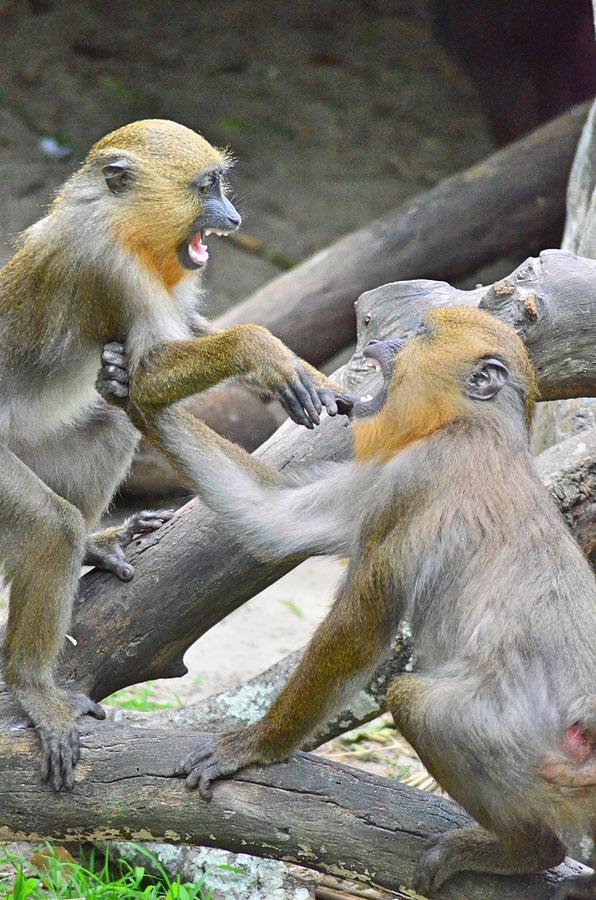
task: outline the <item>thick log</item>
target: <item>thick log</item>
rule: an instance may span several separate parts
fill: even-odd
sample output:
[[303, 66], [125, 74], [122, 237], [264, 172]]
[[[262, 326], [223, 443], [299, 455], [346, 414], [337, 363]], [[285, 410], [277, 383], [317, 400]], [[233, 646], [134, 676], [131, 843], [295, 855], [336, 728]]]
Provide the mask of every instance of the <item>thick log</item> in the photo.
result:
[[[72, 794], [55, 794], [38, 780], [38, 746], [32, 731], [0, 736], [0, 840], [59, 840], [64, 841], [153, 840], [221, 847], [232, 851], [273, 857], [394, 890], [414, 885], [426, 839], [469, 822], [469, 817], [452, 801], [300, 752], [291, 761], [266, 768], [249, 768], [234, 779], [216, 784], [210, 804], [186, 792], [182, 781], [171, 776], [180, 755], [190, 751], [196, 733], [149, 730], [106, 724], [98, 727], [91, 725], [83, 738], [83, 755], [77, 771], [77, 782]], [[571, 862], [537, 876], [512, 879], [493, 876], [459, 875], [436, 896], [447, 900], [542, 900], [559, 879], [581, 870], [581, 865]]]
[[[236, 305], [216, 321], [218, 328], [251, 321], [267, 326], [301, 356], [319, 366], [353, 341], [355, 332], [354, 301], [363, 292], [389, 281], [418, 277], [458, 280], [511, 252], [519, 254], [558, 244], [564, 216], [567, 179], [588, 108], [583, 104], [471, 168], [453, 176], [358, 231], [345, 236], [326, 249], [265, 285], [241, 304]], [[192, 403], [195, 414], [251, 451], [274, 431], [270, 412], [243, 389], [218, 388], [216, 401], [223, 411], [218, 415], [210, 397], [195, 398]], [[126, 491], [134, 495], [159, 492], [162, 496], [181, 485], [169, 465], [145, 447], [127, 482]]]

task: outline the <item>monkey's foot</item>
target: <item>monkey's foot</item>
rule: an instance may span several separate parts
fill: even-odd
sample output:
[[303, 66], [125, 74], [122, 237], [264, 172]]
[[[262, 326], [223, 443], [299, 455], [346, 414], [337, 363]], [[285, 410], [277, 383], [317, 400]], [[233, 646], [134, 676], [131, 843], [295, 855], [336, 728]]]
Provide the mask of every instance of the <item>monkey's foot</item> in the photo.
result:
[[49, 782], [55, 791], [65, 790], [70, 791], [74, 785], [74, 768], [80, 758], [80, 735], [75, 723], [77, 718], [87, 714], [102, 721], [107, 716], [100, 704], [96, 703], [83, 693], [64, 693], [63, 698], [73, 717], [62, 721], [59, 725], [41, 725], [37, 727], [42, 746], [41, 775], [43, 782]]
[[86, 551], [83, 564], [111, 572], [123, 581], [130, 581], [134, 575], [134, 567], [127, 562], [124, 553], [124, 548], [128, 546], [134, 538], [157, 530], [173, 517], [174, 511], [169, 509], [154, 511], [142, 511], [129, 516], [122, 525], [92, 534], [87, 538]]
[[194, 748], [177, 767], [174, 774], [181, 776], [186, 776], [186, 787], [191, 790], [198, 787], [201, 797], [206, 800], [210, 800], [212, 794], [211, 785], [214, 780], [234, 773], [256, 761], [251, 751], [246, 748], [249, 742], [245, 731], [229, 732], [224, 735], [206, 735], [196, 744]]
[[596, 874], [588, 874], [584, 875], [579, 875], [573, 878], [564, 880], [557, 886], [552, 896], [552, 900], [571, 900], [571, 898], [587, 898], [587, 900], [596, 900]]
[[48, 782], [55, 791], [65, 790], [70, 792], [74, 785], [74, 767], [80, 759], [80, 737], [77, 727], [53, 728], [42, 726], [37, 728], [40, 737], [42, 750], [41, 767], [41, 777], [43, 782]]
[[456, 860], [452, 859], [450, 854], [446, 849], [442, 836], [429, 842], [427, 849], [420, 862], [420, 873], [416, 883], [416, 890], [426, 896], [432, 897], [448, 879], [461, 869]]

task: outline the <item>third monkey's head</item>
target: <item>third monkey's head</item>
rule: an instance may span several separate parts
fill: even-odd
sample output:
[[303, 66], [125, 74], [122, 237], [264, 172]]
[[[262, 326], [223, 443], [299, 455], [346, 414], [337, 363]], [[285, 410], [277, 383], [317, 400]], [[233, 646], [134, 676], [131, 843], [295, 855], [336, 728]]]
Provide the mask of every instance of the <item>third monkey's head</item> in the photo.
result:
[[356, 427], [357, 454], [361, 457], [377, 456], [386, 457], [412, 441], [426, 436], [455, 419], [482, 414], [501, 414], [529, 425], [538, 391], [535, 376], [524, 345], [513, 329], [486, 312], [468, 307], [435, 308], [424, 314], [419, 327], [411, 337], [369, 343], [363, 351], [370, 363], [381, 369], [384, 379], [383, 389], [367, 408], [361, 404], [357, 414], [373, 414], [372, 418], [362, 420]]
[[107, 226], [121, 247], [139, 256], [140, 260], [168, 283], [175, 283], [187, 270], [200, 269], [209, 257], [203, 238], [210, 232], [227, 234], [240, 226], [240, 215], [226, 196], [225, 175], [231, 161], [224, 151], [216, 149], [197, 133], [175, 122], [156, 119], [137, 121], [108, 134], [93, 146], [81, 168], [67, 184], [65, 193], [100, 208]]

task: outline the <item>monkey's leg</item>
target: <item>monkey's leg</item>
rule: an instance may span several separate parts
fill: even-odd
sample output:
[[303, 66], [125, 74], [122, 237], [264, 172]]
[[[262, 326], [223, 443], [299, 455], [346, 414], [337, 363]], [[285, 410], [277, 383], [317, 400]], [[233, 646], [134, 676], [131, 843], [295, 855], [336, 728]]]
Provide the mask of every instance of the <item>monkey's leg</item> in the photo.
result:
[[[89, 411], [86, 421], [63, 428], [58, 437], [52, 436], [34, 446], [23, 448], [19, 455], [54, 491], [74, 505], [82, 512], [88, 529], [93, 527], [110, 502], [115, 491], [128, 472], [138, 440], [138, 434], [125, 413], [98, 400], [97, 406]], [[144, 511], [134, 515], [121, 525], [88, 535], [86, 543], [86, 553], [83, 563], [110, 571], [126, 582], [133, 577], [134, 568], [126, 561], [123, 550], [137, 535], [156, 530], [171, 518], [172, 512], [164, 510], [156, 512]]]
[[42, 779], [50, 781], [55, 790], [71, 788], [74, 781], [73, 768], [80, 756], [76, 717], [88, 713], [98, 718], [105, 718], [102, 708], [83, 695], [70, 695], [56, 686], [53, 674], [53, 665], [60, 650], [69, 624], [71, 608], [84, 550], [85, 532], [83, 518], [76, 508], [57, 495], [5, 446], [0, 451], [0, 554], [10, 586], [10, 608], [4, 653], [6, 682], [37, 729], [42, 743]]
[[[418, 890], [432, 897], [449, 878], [462, 871], [476, 871], [508, 875], [533, 873], [559, 864], [566, 856], [565, 846], [549, 827], [539, 821], [521, 821], [523, 798], [500, 798], [503, 806], [511, 802], [516, 812], [506, 830], [498, 834], [478, 825], [450, 831], [433, 841], [422, 860]], [[490, 778], [490, 769], [478, 775], [482, 783], [473, 784], [471, 770], [465, 768], [466, 735], [464, 718], [458, 725], [462, 730], [457, 745], [450, 746], [448, 731], [453, 732], [452, 716], [453, 710], [448, 704], [440, 704], [446, 696], [439, 679], [405, 674], [393, 680], [387, 693], [387, 701], [397, 728], [418, 752], [424, 764], [442, 786], [471, 813], [492, 827], [491, 817], [482, 801], [482, 792]], [[486, 747], [487, 758], [491, 756], [491, 748]]]
[[198, 787], [202, 797], [209, 800], [211, 781], [232, 774], [252, 763], [271, 763], [285, 758], [298, 748], [332, 710], [336, 710], [344, 697], [349, 696], [363, 684], [389, 647], [393, 621], [384, 611], [388, 581], [387, 573], [378, 566], [364, 563], [361, 570], [361, 581], [356, 577], [340, 593], [332, 609], [311, 640], [299, 665], [267, 713], [257, 723], [239, 731], [205, 737], [178, 767], [176, 774], [187, 775], [186, 783], [189, 788]]

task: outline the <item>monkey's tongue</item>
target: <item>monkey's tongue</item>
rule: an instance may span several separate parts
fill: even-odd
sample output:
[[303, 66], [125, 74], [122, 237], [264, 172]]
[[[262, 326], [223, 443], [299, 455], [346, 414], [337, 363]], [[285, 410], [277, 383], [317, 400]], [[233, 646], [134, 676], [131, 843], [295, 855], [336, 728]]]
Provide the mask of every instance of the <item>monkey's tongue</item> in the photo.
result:
[[195, 265], [202, 266], [208, 261], [209, 257], [208, 249], [202, 242], [202, 235], [200, 234], [195, 235], [188, 246], [188, 251], [190, 258]]

